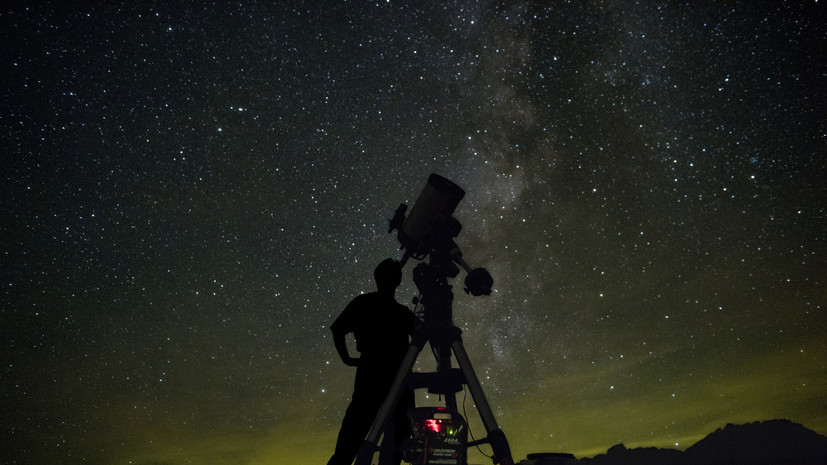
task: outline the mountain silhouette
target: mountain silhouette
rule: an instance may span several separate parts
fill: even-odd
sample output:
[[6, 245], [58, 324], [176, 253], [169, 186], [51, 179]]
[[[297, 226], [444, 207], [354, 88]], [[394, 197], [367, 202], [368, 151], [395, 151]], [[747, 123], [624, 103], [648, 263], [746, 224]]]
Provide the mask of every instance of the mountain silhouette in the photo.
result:
[[725, 428], [717, 430], [687, 449], [684, 454], [689, 463], [708, 464], [768, 464], [823, 465], [827, 464], [827, 438], [798, 424], [783, 419], [739, 425], [728, 424]]
[[601, 454], [592, 458], [572, 459], [562, 462], [539, 460], [525, 460], [518, 463], [522, 465], [541, 465], [556, 463], [587, 465], [827, 465], [827, 438], [799, 424], [786, 420], [773, 420], [739, 425], [728, 424], [723, 428], [717, 430], [684, 451], [674, 449], [646, 448], [627, 448], [621, 443], [609, 449], [606, 454]]

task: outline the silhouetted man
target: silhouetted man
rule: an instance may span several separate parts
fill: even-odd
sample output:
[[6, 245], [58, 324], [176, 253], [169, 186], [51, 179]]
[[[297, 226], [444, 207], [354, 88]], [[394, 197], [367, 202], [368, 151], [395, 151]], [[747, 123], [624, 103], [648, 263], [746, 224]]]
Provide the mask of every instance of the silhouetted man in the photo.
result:
[[[358, 296], [352, 300], [331, 326], [335, 347], [345, 365], [357, 367], [352, 397], [341, 426], [334, 454], [327, 465], [351, 465], [390, 389], [392, 383], [409, 346], [409, 335], [413, 334], [418, 320], [407, 307], [396, 302], [394, 295], [402, 276], [399, 262], [388, 258], [378, 265], [373, 273], [378, 291]], [[406, 416], [407, 409], [414, 406], [414, 395], [412, 390], [404, 389], [392, 418], [395, 432], [393, 440], [397, 446], [409, 435]], [[345, 335], [353, 332], [360, 358], [352, 358], [348, 352]], [[401, 461], [401, 453], [395, 453], [393, 462], [398, 465]], [[389, 440], [386, 435], [382, 442]]]

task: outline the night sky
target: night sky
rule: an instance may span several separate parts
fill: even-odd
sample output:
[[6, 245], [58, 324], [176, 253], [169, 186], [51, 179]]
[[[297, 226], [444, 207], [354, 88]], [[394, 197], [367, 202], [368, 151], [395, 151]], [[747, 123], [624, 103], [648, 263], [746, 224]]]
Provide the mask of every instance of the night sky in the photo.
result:
[[[495, 293], [487, 297], [467, 296], [457, 280], [454, 319], [516, 461], [531, 452], [568, 452], [589, 457], [616, 445], [685, 448], [725, 424], [785, 418], [827, 435], [827, 213], [825, 31], [821, 1], [383, 2], [141, 2], [63, 7], [12, 2], [0, 10], [2, 37], [0, 232], [2, 247], [0, 420], [7, 463], [178, 464], [325, 464], [349, 399], [355, 370], [340, 363], [328, 327], [353, 296], [374, 290], [372, 270], [384, 257], [402, 257], [395, 235], [387, 233], [387, 221], [402, 201], [412, 206], [431, 172], [446, 176], [468, 192], [454, 214], [464, 227], [457, 240], [468, 263], [491, 271]], [[412, 307], [411, 262], [396, 298]], [[485, 435], [470, 397], [465, 403], [473, 433]], [[433, 359], [427, 349], [420, 357], [419, 369], [430, 369]], [[471, 463], [492, 463], [475, 451]], [[420, 393], [420, 404], [440, 404]]]

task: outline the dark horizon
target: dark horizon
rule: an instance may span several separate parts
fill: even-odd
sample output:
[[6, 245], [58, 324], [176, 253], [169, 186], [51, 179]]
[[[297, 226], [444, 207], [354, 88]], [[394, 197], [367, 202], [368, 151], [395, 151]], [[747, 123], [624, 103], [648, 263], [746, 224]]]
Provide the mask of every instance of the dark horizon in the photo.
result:
[[[441, 174], [467, 191], [454, 214], [464, 227], [457, 239], [469, 264], [488, 268], [494, 280], [492, 295], [476, 298], [459, 291], [464, 273], [455, 281], [454, 321], [516, 461], [530, 452], [562, 451], [590, 457], [616, 445], [684, 448], [725, 425], [785, 418], [827, 435], [827, 322], [824, 280], [827, 275], [825, 129], [823, 5], [816, 2], [714, 2], [646, 3], [589, 1], [541, 6], [533, 2], [455, 2], [450, 4], [272, 2], [79, 5], [71, 9], [14, 2], [0, 11], [4, 47], [0, 123], [4, 153], [0, 199], [2, 364], [0, 422], [15, 463], [67, 461], [103, 464], [216, 464], [324, 463], [330, 455], [353, 382], [353, 370], [339, 362], [328, 327], [352, 297], [372, 290], [374, 264], [402, 253], [386, 222], [400, 203], [413, 204], [431, 172]], [[408, 268], [396, 298], [409, 305], [415, 291]], [[475, 432], [481, 429], [469, 399], [468, 417]], [[419, 404], [440, 403], [419, 393]]]
[[[583, 459], [576, 462], [585, 465], [606, 465], [636, 463], [666, 465], [715, 465], [730, 464], [773, 465], [783, 463], [799, 465], [821, 465], [827, 457], [827, 438], [798, 424], [784, 419], [738, 425], [729, 424], [711, 433], [697, 443], [682, 451], [666, 448], [627, 448], [621, 443], [601, 454], [590, 459]], [[538, 465], [546, 465], [541, 462], [542, 457], [538, 457]]]

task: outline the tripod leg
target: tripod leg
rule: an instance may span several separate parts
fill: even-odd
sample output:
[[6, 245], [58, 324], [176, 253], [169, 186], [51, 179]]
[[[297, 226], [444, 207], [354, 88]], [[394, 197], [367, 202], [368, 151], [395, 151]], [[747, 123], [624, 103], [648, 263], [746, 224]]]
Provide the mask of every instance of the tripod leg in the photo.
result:
[[[446, 343], [437, 343], [436, 349], [437, 359], [437, 372], [441, 373], [451, 371], [452, 367], [451, 360], [451, 346]], [[454, 392], [445, 392], [440, 395], [444, 395], [446, 407], [456, 411], [457, 409], [456, 397]], [[461, 388], [461, 385], [456, 387]]]
[[474, 400], [484, 425], [488, 433], [488, 439], [491, 444], [496, 461], [502, 465], [514, 465], [513, 459], [511, 453], [506, 437], [497, 424], [492, 411], [484, 394], [480, 383], [474, 371], [469, 358], [460, 340], [456, 340], [451, 344], [458, 363], [466, 378], [466, 382]]
[[366, 438], [360, 447], [355, 464], [358, 465], [370, 465], [373, 455], [376, 450], [378, 441], [386, 422], [397, 404], [403, 389], [405, 380], [407, 376], [411, 371], [421, 350], [424, 345], [426, 338], [419, 338], [415, 337], [409, 348], [398, 370], [395, 378], [387, 395], [374, 420]]

